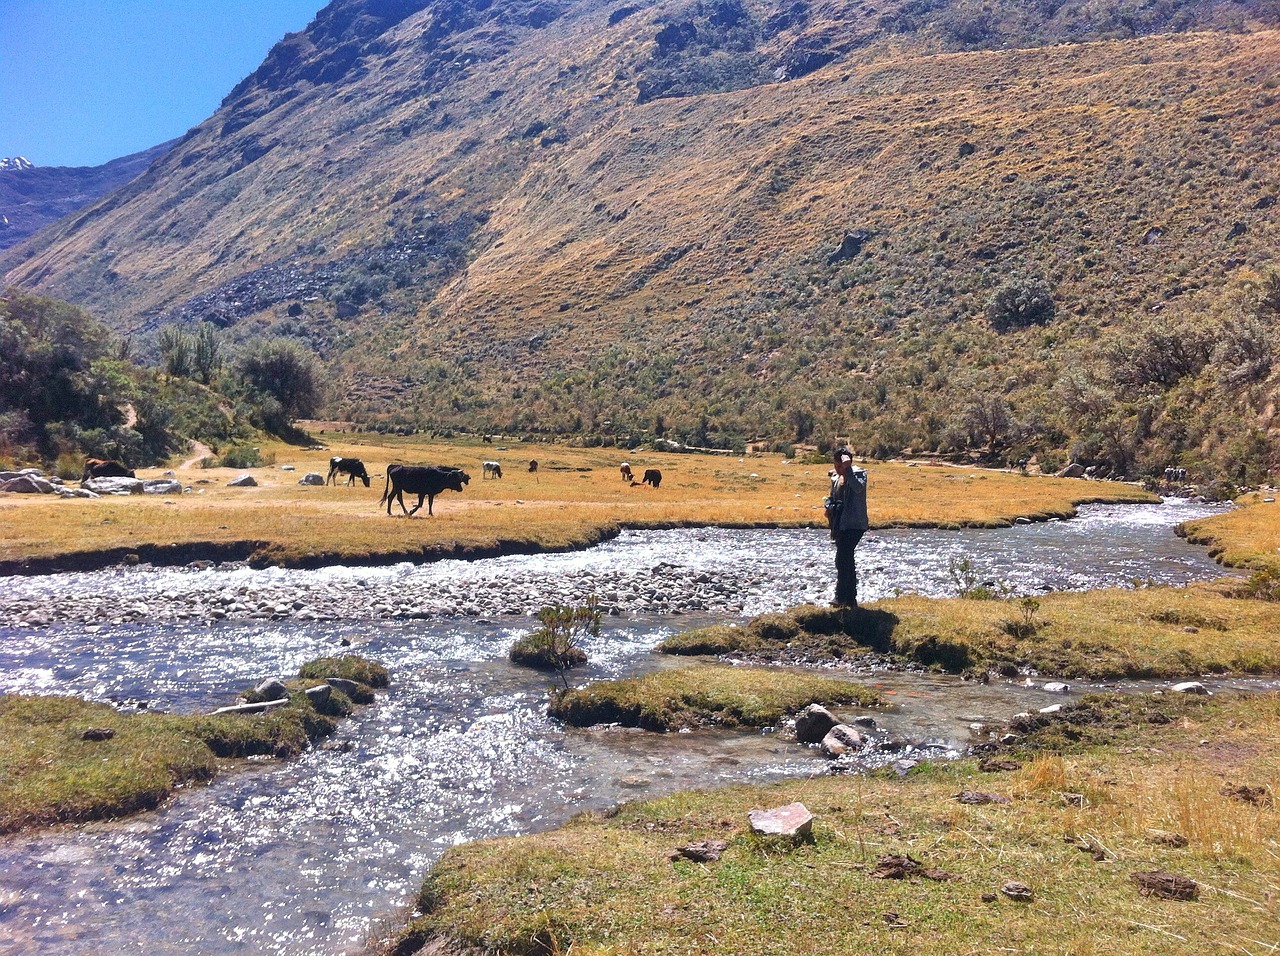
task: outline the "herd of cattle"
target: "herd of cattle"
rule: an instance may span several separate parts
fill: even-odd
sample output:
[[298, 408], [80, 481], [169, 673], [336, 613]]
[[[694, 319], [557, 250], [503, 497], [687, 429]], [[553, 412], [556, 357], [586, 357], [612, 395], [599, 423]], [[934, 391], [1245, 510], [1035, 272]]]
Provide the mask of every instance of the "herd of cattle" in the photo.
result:
[[[419, 511], [425, 499], [428, 506], [428, 514], [432, 516], [434, 498], [445, 490], [461, 492], [471, 478], [462, 468], [434, 465], [428, 466], [389, 464], [386, 470], [386, 481], [379, 505], [385, 503], [388, 515], [392, 514], [392, 501], [398, 501], [404, 514], [410, 516]], [[349, 488], [359, 479], [367, 489], [371, 484], [371, 478], [363, 461], [357, 458], [335, 456], [330, 459], [330, 465], [325, 484], [336, 484], [338, 476], [346, 475], [346, 484]], [[82, 481], [104, 477], [136, 477], [135, 472], [118, 461], [93, 458], [86, 458]], [[629, 463], [623, 462], [620, 467], [621, 477], [633, 486], [648, 484], [656, 490], [662, 482], [661, 470], [654, 468], [646, 469], [640, 481], [636, 481]], [[502, 468], [500, 462], [487, 460], [482, 463], [482, 477], [486, 479], [502, 479]], [[406, 507], [403, 496], [407, 493], [418, 496], [417, 504], [411, 509]], [[530, 459], [527, 471], [534, 474], [538, 473], [538, 462]]]

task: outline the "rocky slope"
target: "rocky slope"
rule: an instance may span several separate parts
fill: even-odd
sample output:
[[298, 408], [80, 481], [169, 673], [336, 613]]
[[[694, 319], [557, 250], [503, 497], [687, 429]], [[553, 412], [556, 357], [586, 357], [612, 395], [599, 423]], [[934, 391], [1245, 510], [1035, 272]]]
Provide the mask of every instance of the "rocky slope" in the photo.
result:
[[[1080, 427], [1055, 418], [1063, 403], [1052, 391], [1075, 372], [1115, 371], [1092, 346], [1164, 309], [1201, 309], [1233, 281], [1246, 284], [1273, 263], [1276, 244], [1279, 6], [1274, 2], [1128, 4], [909, 2], [606, 2], [602, 0], [337, 0], [305, 32], [285, 38], [212, 116], [141, 177], [0, 260], [6, 280], [85, 304], [120, 330], [150, 333], [166, 322], [212, 319], [241, 337], [271, 331], [309, 339], [346, 383], [344, 412], [436, 424], [633, 432], [671, 429], [689, 438], [855, 433], [869, 451], [1025, 441], [1065, 451]], [[1052, 300], [1052, 308], [1004, 331], [989, 316], [996, 292], [1014, 280]], [[972, 428], [973, 397], [995, 394], [1012, 425]], [[1214, 411], [1266, 427], [1267, 390]], [[1181, 442], [1194, 450], [1208, 424]]]

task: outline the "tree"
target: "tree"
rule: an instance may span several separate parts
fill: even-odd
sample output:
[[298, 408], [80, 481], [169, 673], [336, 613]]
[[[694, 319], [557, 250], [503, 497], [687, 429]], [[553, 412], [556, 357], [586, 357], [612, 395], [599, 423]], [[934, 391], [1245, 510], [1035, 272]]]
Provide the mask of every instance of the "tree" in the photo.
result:
[[321, 368], [317, 356], [296, 342], [284, 339], [271, 339], [258, 344], [240, 359], [240, 374], [264, 427], [278, 434], [289, 429], [294, 419], [314, 416], [322, 405], [324, 394]]
[[223, 364], [223, 352], [222, 341], [214, 324], [209, 322], [201, 322], [194, 338], [192, 360], [192, 368], [203, 384], [210, 385], [222, 370]]

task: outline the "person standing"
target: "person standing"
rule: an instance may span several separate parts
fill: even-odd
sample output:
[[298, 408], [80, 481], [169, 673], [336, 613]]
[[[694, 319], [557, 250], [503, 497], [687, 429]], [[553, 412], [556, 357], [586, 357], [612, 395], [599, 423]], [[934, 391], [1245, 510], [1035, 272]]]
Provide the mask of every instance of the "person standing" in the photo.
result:
[[869, 528], [867, 509], [867, 492], [868, 474], [866, 470], [854, 464], [852, 452], [846, 447], [840, 447], [834, 454], [835, 468], [831, 478], [831, 490], [827, 502], [827, 513], [831, 534], [836, 546], [836, 576], [835, 605], [841, 607], [857, 607], [856, 547]]

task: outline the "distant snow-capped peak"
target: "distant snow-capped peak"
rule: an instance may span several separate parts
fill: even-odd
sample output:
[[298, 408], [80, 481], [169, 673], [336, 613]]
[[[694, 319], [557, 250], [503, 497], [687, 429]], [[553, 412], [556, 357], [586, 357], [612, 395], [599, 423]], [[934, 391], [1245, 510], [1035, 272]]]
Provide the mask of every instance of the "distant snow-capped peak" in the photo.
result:
[[0, 170], [25, 170], [34, 169], [35, 165], [22, 156], [8, 158], [0, 158]]

